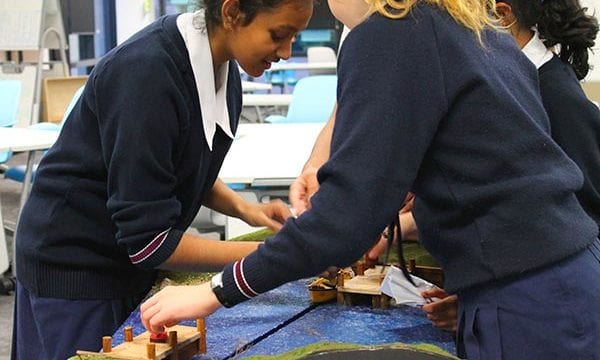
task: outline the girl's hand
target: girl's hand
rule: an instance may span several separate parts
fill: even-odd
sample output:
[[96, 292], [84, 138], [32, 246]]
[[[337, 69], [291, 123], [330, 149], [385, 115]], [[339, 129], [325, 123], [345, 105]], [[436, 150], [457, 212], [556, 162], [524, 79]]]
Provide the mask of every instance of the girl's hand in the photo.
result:
[[437, 288], [432, 289], [421, 292], [421, 295], [426, 299], [438, 298], [432, 302], [422, 306], [422, 310], [426, 313], [427, 317], [432, 323], [434, 327], [444, 330], [454, 332], [457, 330], [457, 313], [458, 299], [456, 295], [448, 295], [443, 289]]
[[169, 286], [160, 291], [142, 304], [140, 310], [142, 322], [146, 329], [154, 333], [159, 333], [165, 331], [165, 327], [170, 327], [175, 325], [181, 321], [203, 318], [215, 312], [221, 305], [214, 294], [210, 286], [209, 282], [200, 285], [184, 286]]

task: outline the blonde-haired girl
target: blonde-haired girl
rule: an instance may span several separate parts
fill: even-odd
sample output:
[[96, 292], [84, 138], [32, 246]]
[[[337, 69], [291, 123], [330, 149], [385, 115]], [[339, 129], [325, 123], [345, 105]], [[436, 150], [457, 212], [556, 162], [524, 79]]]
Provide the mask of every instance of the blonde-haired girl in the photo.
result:
[[458, 336], [459, 353], [471, 359], [532, 359], [597, 358], [600, 354], [600, 243], [596, 224], [580, 206], [574, 194], [582, 185], [582, 173], [550, 137], [548, 120], [539, 95], [536, 70], [507, 33], [498, 31], [491, 15], [494, 2], [466, 0], [363, 2], [359, 0], [328, 0], [334, 15], [351, 28], [372, 8], [376, 11], [353, 29], [345, 40], [339, 59], [338, 105], [328, 161], [318, 171], [320, 187], [310, 201], [311, 208], [296, 219], [289, 219], [279, 233], [247, 257], [228, 266], [208, 285], [165, 289], [142, 305], [142, 319], [147, 328], [158, 331], [166, 324], [209, 314], [222, 305], [231, 306], [292, 280], [316, 274], [331, 265], [346, 266], [359, 258], [372, 244], [390, 220], [397, 219], [398, 208], [409, 190], [415, 194], [413, 212], [422, 242], [444, 267], [447, 292], [458, 294], [461, 314]]

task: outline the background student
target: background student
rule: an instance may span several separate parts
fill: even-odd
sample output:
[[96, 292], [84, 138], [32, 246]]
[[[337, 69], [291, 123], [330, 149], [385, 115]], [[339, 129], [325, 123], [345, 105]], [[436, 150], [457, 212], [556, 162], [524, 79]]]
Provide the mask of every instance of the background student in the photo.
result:
[[[581, 171], [550, 138], [548, 120], [538, 91], [536, 70], [507, 34], [494, 29], [496, 23], [487, 10], [496, 2], [473, 2], [468, 0], [403, 2], [391, 0], [369, 2], [378, 12], [350, 31], [340, 54], [338, 100], [329, 161], [318, 171], [320, 189], [311, 199], [311, 208], [296, 219], [288, 219], [281, 231], [250, 255], [228, 266], [208, 284], [165, 288], [142, 305], [142, 319], [146, 327], [156, 332], [180, 320], [206, 316], [222, 306], [231, 306], [291, 280], [318, 273], [330, 265], [345, 266], [360, 258], [391, 219], [397, 218], [398, 207], [410, 189], [415, 193], [414, 215], [424, 245], [444, 267], [447, 290], [460, 296], [459, 351], [470, 359], [597, 358], [600, 339], [600, 256], [597, 224], [585, 214], [574, 194], [582, 184]], [[348, 24], [350, 4], [360, 5], [361, 1], [329, 1], [335, 17]], [[556, 287], [569, 290], [556, 296]]]
[[[577, 0], [547, 0], [543, 1], [515, 0], [497, 0], [496, 10], [501, 18], [502, 25], [506, 27], [526, 56], [538, 69], [541, 93], [544, 106], [549, 117], [552, 137], [581, 170], [584, 178], [583, 185], [576, 195], [580, 203], [590, 217], [600, 224], [600, 110], [585, 95], [579, 82], [586, 76], [589, 70], [588, 55], [593, 46], [598, 30], [598, 23], [595, 17], [587, 15]], [[423, 309], [436, 327], [452, 331], [456, 330], [457, 322], [456, 310], [457, 306], [457, 299], [455, 295], [450, 296], [441, 289], [433, 289], [422, 293], [427, 298], [441, 298], [423, 306]]]
[[235, 243], [215, 241], [184, 233], [202, 205], [253, 224], [278, 229], [290, 213], [283, 203], [249, 204], [216, 177], [234, 136], [240, 115], [242, 95], [238, 64], [250, 75], [258, 76], [274, 62], [291, 56], [291, 43], [295, 35], [306, 27], [312, 12], [312, 2], [301, 0], [207, 0], [202, 12], [162, 17], [109, 53], [95, 66], [81, 98], [71, 113], [57, 142], [42, 160], [31, 195], [21, 216], [16, 242], [18, 267], [13, 346], [13, 359], [66, 359], [79, 349], [96, 351], [101, 348], [101, 336], [112, 334], [145, 295], [156, 279], [156, 269], [195, 271], [219, 268], [255, 249], [257, 243]]

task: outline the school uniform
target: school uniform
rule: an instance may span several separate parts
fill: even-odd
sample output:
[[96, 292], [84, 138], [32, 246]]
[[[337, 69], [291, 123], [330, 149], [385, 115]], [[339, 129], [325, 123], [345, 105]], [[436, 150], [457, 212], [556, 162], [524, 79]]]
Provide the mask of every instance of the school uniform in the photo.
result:
[[[539, 93], [536, 69], [521, 52], [509, 35], [491, 30], [482, 32], [482, 45], [475, 35], [437, 7], [419, 2], [404, 19], [394, 20], [375, 14], [353, 29], [344, 42], [338, 64], [338, 105], [329, 161], [323, 165], [318, 174], [320, 189], [311, 199], [311, 209], [296, 219], [289, 219], [279, 233], [259, 247], [256, 252], [226, 267], [221, 275], [222, 287], [217, 294], [225, 305], [231, 306], [288, 281], [317, 274], [328, 266], [347, 266], [364, 254], [388, 223], [397, 216], [398, 207], [409, 190], [415, 193], [414, 215], [423, 244], [445, 269], [445, 288], [450, 293], [485, 293], [480, 289], [505, 281], [511, 284], [542, 269], [553, 272], [569, 259], [583, 255], [597, 238], [598, 228], [581, 207], [574, 194], [582, 187], [583, 177], [578, 168], [551, 138], [549, 124]], [[583, 330], [590, 340], [598, 339], [600, 319], [600, 300], [584, 308], [595, 312], [577, 315], [588, 317], [590, 324]], [[526, 308], [547, 309], [554, 306], [554, 302], [524, 300]], [[587, 294], [600, 293], [600, 277], [589, 278]], [[569, 341], [548, 338], [539, 333], [531, 339], [538, 347], [549, 341]], [[599, 271], [600, 263], [588, 261], [580, 270], [592, 273]], [[500, 327], [501, 338], [518, 323], [512, 320]], [[580, 279], [564, 279], [564, 272], [556, 275], [563, 283], [584, 281]], [[483, 326], [480, 335], [497, 339]], [[555, 325], [543, 316], [540, 320], [548, 327]], [[569, 299], [561, 298], [560, 305], [570, 307]], [[509, 345], [525, 350], [522, 342]], [[475, 299], [472, 309], [485, 303]], [[529, 358], [524, 350], [518, 359]], [[544, 291], [545, 298], [556, 295]], [[589, 341], [584, 351], [591, 352]]]
[[575, 193], [581, 205], [592, 218], [600, 225], [600, 109], [587, 98], [571, 66], [563, 61], [543, 44], [536, 30], [534, 36], [523, 48], [523, 52], [534, 64], [538, 70], [540, 81], [540, 89], [544, 106], [549, 116], [552, 137], [566, 153], [579, 167], [584, 175], [584, 182], [582, 188]]
[[[142, 299], [155, 281], [157, 267], [172, 254], [213, 185], [236, 130], [241, 108], [241, 84], [237, 64], [229, 61], [214, 73], [206, 28], [197, 24], [192, 14], [162, 17], [107, 54], [94, 68], [80, 100], [69, 116], [57, 142], [42, 159], [30, 197], [22, 213], [17, 234], [17, 292], [14, 345], [17, 359], [39, 358], [27, 352], [30, 347], [47, 359], [64, 358], [79, 349], [96, 351], [101, 348], [101, 337], [112, 333]], [[63, 335], [72, 342], [60, 348], [49, 349], [46, 344]], [[68, 321], [48, 321], [57, 313], [69, 320], [68, 312], [74, 318]], [[91, 331], [81, 321], [90, 314]]]

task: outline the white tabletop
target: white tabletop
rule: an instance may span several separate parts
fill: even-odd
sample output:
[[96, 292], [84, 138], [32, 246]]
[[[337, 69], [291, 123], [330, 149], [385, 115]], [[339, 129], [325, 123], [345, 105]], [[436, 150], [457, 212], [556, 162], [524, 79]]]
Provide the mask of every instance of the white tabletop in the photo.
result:
[[[310, 154], [315, 141], [324, 124], [318, 123], [307, 123], [305, 124], [240, 124], [236, 133], [236, 137], [226, 158], [219, 175], [227, 183], [264, 184], [285, 185], [290, 184], [299, 174]], [[0, 151], [28, 151], [49, 149], [59, 136], [59, 132], [21, 128], [0, 128]]]
[[315, 141], [324, 124], [318, 123], [306, 123], [304, 124], [240, 124], [235, 139], [219, 173], [219, 177], [226, 183], [237, 183], [250, 184], [258, 186], [265, 185], [280, 185], [287, 186], [299, 175], [312, 150]]
[[271, 71], [294, 70], [303, 70], [326, 69], [336, 69], [338, 64], [334, 61], [332, 62], [294, 62], [276, 63], [272, 63], [271, 68], [265, 71]]
[[264, 83], [252, 81], [242, 81], [241, 83], [243, 92], [263, 91], [267, 91], [272, 89], [272, 85], [269, 83]]
[[243, 94], [243, 100], [242, 102], [243, 106], [289, 106], [292, 100], [292, 94]]
[[56, 141], [60, 132], [53, 131], [40, 130], [25, 128], [6, 128], [0, 127], [0, 151], [5, 151], [10, 150], [14, 152], [38, 150], [44, 150], [50, 148]]

